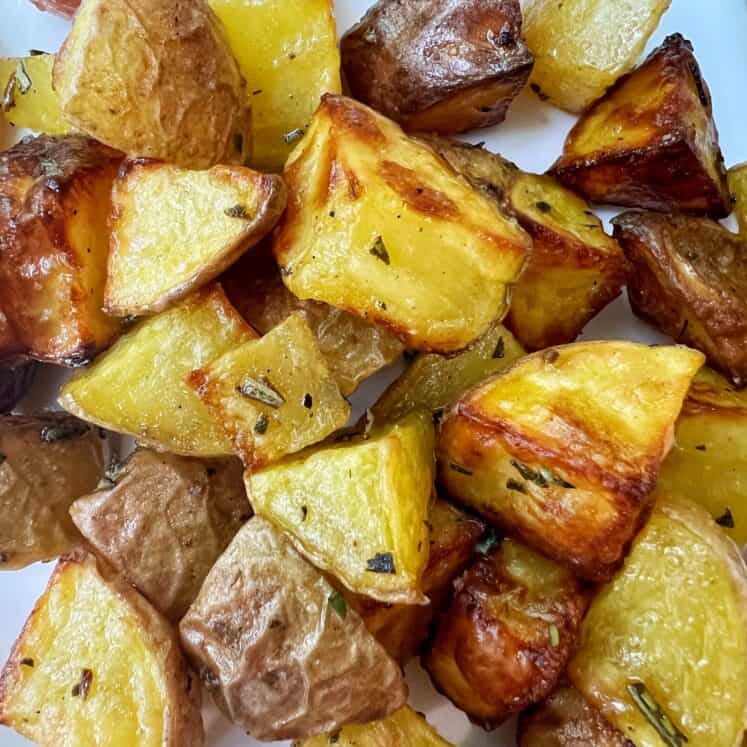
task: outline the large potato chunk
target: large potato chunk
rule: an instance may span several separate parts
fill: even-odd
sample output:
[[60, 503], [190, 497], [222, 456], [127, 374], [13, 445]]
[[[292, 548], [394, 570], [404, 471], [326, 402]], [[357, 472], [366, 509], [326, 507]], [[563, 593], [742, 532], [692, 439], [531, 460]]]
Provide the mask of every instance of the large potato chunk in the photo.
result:
[[288, 211], [274, 239], [274, 250], [288, 288], [299, 297], [320, 300], [386, 326], [413, 348], [445, 352], [461, 350], [507, 311], [507, 286], [516, 280], [524, 264], [531, 241], [521, 229], [444, 164], [429, 147], [407, 138], [397, 125], [351, 99], [329, 95], [325, 96], [306, 135], [289, 160], [285, 172], [289, 193]]
[[525, 37], [536, 61], [530, 84], [541, 98], [551, 100], [555, 105], [573, 112], [579, 112], [600, 96], [622, 75], [634, 67], [647, 41], [658, 25], [661, 17], [668, 8], [672, 0], [572, 0], [529, 0], [523, 4]]
[[50, 560], [67, 552], [81, 539], [67, 511], [76, 498], [89, 492], [97, 486], [103, 467], [102, 439], [89, 425], [67, 415], [50, 413], [39, 417], [6, 416], [0, 418], [0, 570], [21, 568], [34, 562]]
[[214, 279], [273, 228], [285, 208], [285, 188], [280, 176], [262, 174], [239, 166], [217, 166], [205, 171], [188, 170], [157, 162], [138, 160], [125, 163], [114, 184], [111, 224], [111, 242], [105, 298], [105, 307], [108, 313], [121, 316], [152, 314], [162, 310], [195, 289]]
[[59, 403], [71, 413], [115, 431], [132, 435], [143, 444], [182, 455], [203, 456], [225, 456], [234, 453], [231, 442], [186, 381], [192, 371], [256, 336], [228, 302], [219, 286], [211, 286], [194, 293], [172, 309], [138, 323], [91, 366], [78, 372], [62, 387]]
[[715, 222], [675, 214], [671, 215], [631, 211], [614, 218], [615, 233], [634, 269], [628, 282], [628, 297], [635, 313], [653, 323], [663, 332], [704, 352], [710, 364], [724, 373], [739, 387], [747, 385], [747, 251], [744, 242]]
[[660, 500], [651, 518], [635, 542], [622, 570], [596, 597], [582, 626], [580, 648], [568, 670], [573, 683], [636, 747], [659, 747], [663, 744], [682, 745], [687, 740], [688, 747], [739, 747], [747, 721], [747, 572], [736, 546], [722, 533], [706, 512], [688, 501]]
[[422, 660], [437, 688], [472, 719], [487, 728], [494, 728], [511, 715], [544, 698], [553, 690], [575, 648], [577, 632], [587, 605], [587, 593], [569, 571], [514, 541], [505, 539], [499, 547], [475, 562], [454, 584], [455, 595], [451, 605], [441, 618], [431, 647]]
[[114, 466], [102, 488], [75, 501], [70, 510], [73, 521], [88, 542], [151, 602], [167, 618], [178, 622], [196, 597], [207, 573], [241, 526], [252, 515], [242, 481], [242, 467], [239, 459], [201, 460], [137, 449], [124, 464]]
[[690, 43], [677, 33], [667, 38], [636, 71], [621, 79], [598, 101], [583, 114], [567, 137], [562, 154], [550, 172], [564, 184], [592, 201], [665, 211], [678, 210], [724, 217], [730, 212], [731, 206], [724, 165], [713, 116], [710, 92], [702, 76]]
[[71, 31], [57, 55], [53, 72], [53, 86], [59, 95], [64, 118], [87, 134], [132, 156], [156, 158], [189, 168], [206, 168], [217, 163], [243, 163], [251, 151], [251, 110], [246, 85], [229, 47], [224, 30], [205, 0], [83, 0]]
[[738, 223], [740, 234], [747, 239], [747, 162], [730, 168], [727, 175], [729, 188], [735, 202], [735, 211]]
[[433, 485], [433, 461], [434, 433], [430, 416], [418, 411], [394, 424], [375, 428], [369, 433], [354, 439], [310, 449], [275, 465], [246, 475], [247, 494], [256, 513], [270, 519], [290, 534], [293, 542], [315, 565], [334, 574], [351, 590], [385, 602], [427, 603], [422, 590], [422, 576], [428, 560], [428, 528], [426, 524]]
[[90, 552], [79, 548], [61, 560], [54, 570], [46, 590], [37, 603], [13, 649], [0, 678], [0, 721], [44, 747], [67, 747], [75, 744], [96, 747], [202, 747], [204, 739], [200, 710], [200, 689], [191, 679], [176, 638], [169, 625], [137, 592]]
[[17, 338], [10, 348], [0, 349], [0, 359], [16, 353], [18, 348], [35, 359], [67, 365], [82, 365], [110, 343], [120, 329], [118, 321], [106, 316], [102, 310], [109, 236], [107, 225], [111, 188], [122, 155], [85, 137], [73, 136], [56, 138], [41, 136], [25, 139], [0, 155], [0, 280], [0, 297], [4, 313]]
[[467, 392], [450, 411], [442, 425], [438, 448], [440, 478], [448, 493], [550, 557], [573, 568], [580, 576], [594, 580], [610, 576], [637, 528], [655, 484], [659, 468], [672, 443], [673, 427], [692, 378], [704, 361], [701, 353], [682, 347], [651, 347], [623, 341], [576, 343], [524, 357], [510, 369]]
[[384, 718], [405, 704], [408, 690], [399, 668], [373, 638], [355, 612], [347, 609], [340, 594], [295, 551], [285, 535], [257, 516], [245, 524], [208, 575], [201, 592], [180, 625], [182, 642], [222, 711], [235, 723], [259, 740], [302, 738], [331, 731], [349, 723], [361, 723]]
[[343, 73], [353, 96], [398, 122], [408, 131], [454, 133], [501, 123], [510, 103], [526, 83], [532, 68], [533, 58], [522, 38], [522, 18], [519, 0], [421, 0], [405, 3], [395, 0], [379, 0], [358, 24], [345, 34], [341, 43]]

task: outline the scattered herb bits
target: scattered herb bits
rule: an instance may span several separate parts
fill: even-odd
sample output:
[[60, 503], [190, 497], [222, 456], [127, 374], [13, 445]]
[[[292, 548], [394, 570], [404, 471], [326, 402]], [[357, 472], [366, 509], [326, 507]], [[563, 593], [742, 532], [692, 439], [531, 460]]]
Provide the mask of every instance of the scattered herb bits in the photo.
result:
[[642, 682], [637, 682], [629, 685], [628, 690], [636, 706], [662, 739], [668, 747], [682, 747], [689, 739], [677, 728], [669, 717], [655, 700]]
[[236, 204], [232, 206], [225, 209], [224, 212], [228, 217], [243, 219], [248, 219], [251, 217], [246, 207], [240, 204]]
[[246, 376], [241, 382], [237, 390], [244, 396], [262, 403], [276, 409], [280, 408], [286, 402], [281, 393], [277, 391], [270, 381], [265, 377], [254, 378]]
[[335, 590], [329, 595], [329, 605], [337, 614], [340, 618], [344, 620], [347, 614], [347, 605], [344, 597], [340, 592]]
[[385, 264], [390, 266], [390, 257], [382, 238], [378, 237], [376, 241], [370, 250], [370, 254], [377, 258]]
[[396, 572], [392, 553], [388, 552], [378, 553], [367, 561], [366, 569], [371, 572], [389, 574], [395, 574]]
[[73, 697], [79, 697], [83, 700], [87, 699], [93, 679], [93, 672], [89, 669], [86, 668], [81, 670], [80, 680], [72, 686], [71, 693]]
[[284, 140], [287, 145], [290, 145], [294, 144], [304, 137], [304, 128], [296, 128], [284, 134]]
[[727, 506], [723, 514], [717, 518], [715, 520], [717, 524], [725, 528], [733, 529], [735, 526], [735, 522], [733, 514], [730, 508]]

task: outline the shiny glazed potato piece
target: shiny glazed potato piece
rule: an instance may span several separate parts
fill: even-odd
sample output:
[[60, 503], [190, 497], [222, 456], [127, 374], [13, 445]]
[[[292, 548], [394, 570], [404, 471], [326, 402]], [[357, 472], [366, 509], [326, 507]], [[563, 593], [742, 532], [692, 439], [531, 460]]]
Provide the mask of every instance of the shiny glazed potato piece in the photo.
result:
[[173, 308], [138, 323], [92, 365], [78, 372], [62, 387], [59, 402], [64, 409], [84, 419], [115, 431], [132, 435], [141, 443], [157, 449], [189, 456], [224, 456], [233, 454], [232, 443], [185, 380], [191, 372], [256, 336], [228, 302], [220, 286], [214, 285], [196, 292]]
[[61, 413], [49, 413], [38, 417], [0, 416], [0, 553], [0, 570], [18, 569], [38, 561], [46, 561], [64, 554], [81, 541], [81, 537], [67, 513], [73, 501], [96, 487], [103, 468], [102, 438], [87, 424]]
[[379, 0], [366, 14], [362, 20], [345, 34], [341, 42], [342, 66], [346, 81], [353, 96], [401, 124], [408, 131], [455, 133], [502, 123], [510, 103], [526, 83], [532, 68], [532, 57], [521, 36], [522, 18], [518, 0], [422, 0], [403, 4], [397, 0]]
[[438, 445], [439, 477], [448, 494], [561, 564], [568, 565], [583, 578], [598, 580], [610, 577], [638, 527], [657, 479], [659, 468], [672, 443], [673, 428], [691, 380], [704, 361], [701, 353], [682, 347], [650, 347], [625, 341], [578, 343], [550, 349], [523, 358], [508, 370], [467, 391], [443, 420]]
[[89, 552], [80, 547], [60, 560], [17, 641], [0, 677], [0, 722], [44, 747], [66, 747], [70, 745], [106, 745], [112, 747], [203, 747], [204, 738], [200, 709], [200, 688], [193, 683], [175, 636], [167, 622], [126, 582]]
[[114, 184], [112, 202], [111, 239], [105, 300], [106, 312], [117, 316], [144, 315], [159, 312], [216, 277], [268, 233], [278, 221], [285, 207], [286, 196], [284, 184], [279, 176], [263, 174], [239, 166], [216, 166], [206, 171], [193, 171], [162, 163], [138, 160], [125, 162]]
[[153, 604], [156, 609], [174, 622], [180, 619], [197, 596], [205, 576], [241, 526], [252, 514], [243, 486], [242, 467], [238, 459], [216, 460], [201, 460], [137, 449], [125, 463], [107, 470], [109, 478], [100, 489], [75, 501], [70, 510], [73, 521], [87, 541]]
[[705, 353], [710, 364], [728, 376], [737, 387], [747, 386], [747, 251], [744, 243], [733, 234], [713, 221], [678, 215], [665, 215], [630, 211], [613, 219], [615, 234], [633, 268], [628, 285], [628, 294], [631, 306], [635, 313], [675, 339], [699, 349]]
[[526, 233], [452, 171], [429, 147], [407, 138], [397, 125], [349, 98], [326, 95], [306, 135], [291, 156], [284, 171], [290, 199], [284, 219], [274, 237], [274, 253], [282, 269], [285, 285], [298, 297], [324, 301], [387, 327], [410, 347], [435, 352], [452, 352], [464, 348], [506, 312], [508, 285], [517, 279], [531, 245]]
[[434, 476], [433, 460], [434, 432], [430, 416], [418, 411], [394, 424], [374, 428], [367, 434], [354, 439], [312, 448], [274, 465], [245, 475], [247, 494], [256, 513], [269, 519], [286, 531], [299, 551], [318, 567], [335, 575], [349, 589], [384, 602], [415, 604], [428, 603], [422, 591], [422, 576], [428, 560], [428, 515]]
[[633, 68], [664, 13], [672, 0], [635, 0], [623, 3], [616, 0], [530, 0], [523, 4], [525, 39], [536, 60], [530, 85], [543, 100], [548, 99], [557, 106], [577, 114], [603, 94], [620, 76]]
[[247, 522], [212, 568], [196, 600], [180, 624], [181, 640], [221, 710], [236, 724], [258, 740], [304, 738], [335, 730], [344, 725], [383, 719], [405, 704], [408, 690], [399, 668], [366, 630], [358, 615], [348, 608], [327, 581], [294, 550], [286, 535], [258, 516]]
[[546, 697], [554, 688], [575, 648], [577, 632], [588, 602], [588, 594], [569, 571], [517, 542], [507, 539], [487, 555], [479, 558], [454, 584], [455, 595], [450, 606], [442, 615], [432, 645], [423, 658], [423, 663], [437, 688], [474, 721], [489, 729], [496, 727], [512, 714]]
[[668, 37], [637, 70], [620, 80], [582, 115], [566, 139], [563, 154], [549, 171], [563, 184], [592, 201], [668, 212], [674, 210], [724, 217], [731, 211], [730, 196], [713, 114], [710, 92], [702, 76], [690, 42], [677, 33]]
[[689, 501], [661, 500], [633, 546], [621, 571], [595, 598], [582, 625], [580, 647], [568, 670], [573, 683], [608, 719], [638, 747], [660, 747], [664, 743], [651, 722], [665, 726], [661, 718], [647, 718], [632, 697], [631, 686], [639, 687], [650, 712], [658, 706], [668, 718], [667, 732], [678, 730], [687, 737], [689, 747], [736, 747], [742, 744], [747, 700], [747, 571], [735, 544], [724, 535], [705, 511]]
[[0, 359], [21, 350], [34, 359], [70, 366], [82, 365], [111, 343], [119, 332], [119, 323], [102, 312], [109, 235], [107, 224], [110, 205], [110, 191], [122, 155], [85, 137], [73, 136], [56, 138], [41, 136], [26, 138], [0, 155], [0, 191], [4, 204], [0, 217], [0, 233], [3, 237], [3, 250], [0, 256], [0, 296], [5, 314], [16, 339], [8, 348], [0, 349]]
[[53, 72], [53, 85], [59, 96], [64, 118], [89, 135], [132, 156], [156, 158], [188, 168], [206, 168], [218, 163], [243, 163], [251, 152], [251, 109], [246, 84], [232, 55], [222, 25], [205, 0], [83, 0], [70, 33], [57, 54]]
[[342, 396], [327, 366], [309, 326], [300, 313], [294, 313], [262, 338], [249, 341], [229, 351], [206, 367], [192, 372], [188, 383], [199, 396], [216, 422], [220, 424], [247, 468], [256, 469], [320, 441], [346, 424], [350, 416], [350, 406]]
[[735, 211], [739, 227], [740, 234], [747, 239], [747, 162], [730, 168], [727, 175], [729, 188], [735, 200]]
[[38, 365], [34, 363], [20, 363], [16, 365], [0, 367], [0, 414], [5, 414], [11, 411], [27, 392], [33, 382]]

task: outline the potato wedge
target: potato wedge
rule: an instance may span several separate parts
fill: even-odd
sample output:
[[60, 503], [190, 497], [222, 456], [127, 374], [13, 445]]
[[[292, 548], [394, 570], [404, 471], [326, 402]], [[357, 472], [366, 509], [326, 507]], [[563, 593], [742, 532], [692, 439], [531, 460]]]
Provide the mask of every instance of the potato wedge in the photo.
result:
[[315, 336], [301, 313], [294, 313], [262, 338], [249, 341], [227, 352], [204, 368], [191, 372], [188, 383], [201, 399], [216, 422], [220, 424], [247, 468], [254, 470], [320, 441], [346, 424], [350, 416], [350, 406], [342, 396], [317, 345]]
[[61, 413], [48, 413], [35, 417], [7, 415], [0, 417], [0, 549], [0, 570], [19, 569], [34, 562], [51, 560], [69, 551], [82, 540], [70, 518], [68, 510], [75, 499], [93, 490], [98, 483], [103, 467], [102, 438], [86, 423]]
[[78, 548], [60, 560], [14, 647], [0, 678], [0, 722], [44, 747], [66, 747], [70, 745], [96, 745], [152, 747], [202, 747], [204, 738], [200, 709], [200, 688], [193, 683], [175, 636], [168, 624], [134, 589], [86, 549]]
[[166, 164], [141, 159], [125, 162], [113, 186], [110, 249], [104, 307], [108, 313], [118, 316], [141, 316], [159, 312], [216, 277], [275, 227], [285, 207], [286, 196], [284, 184], [279, 176], [264, 174], [239, 166], [215, 166], [209, 170], [193, 171]]
[[350, 590], [389, 603], [428, 604], [422, 589], [422, 578], [429, 556], [427, 521], [434, 477], [433, 461], [434, 433], [430, 416], [418, 411], [396, 423], [373, 428], [370, 432], [354, 439], [317, 447], [255, 472], [246, 472], [246, 491], [256, 513], [269, 519], [288, 532], [294, 545], [319, 568], [331, 572]]
[[122, 155], [87, 138], [79, 136], [59, 137], [40, 136], [27, 138], [0, 154], [0, 194], [4, 207], [0, 215], [0, 234], [3, 238], [0, 256], [0, 299], [15, 337], [9, 348], [0, 349], [0, 359], [11, 356], [19, 350], [38, 360], [72, 366], [82, 365], [111, 343], [119, 332], [119, 322], [105, 315], [102, 310], [109, 236], [107, 225], [111, 188]]
[[242, 468], [239, 459], [201, 460], [138, 449], [122, 465], [115, 464], [107, 470], [107, 478], [100, 489], [75, 501], [69, 510], [72, 520], [85, 539], [132, 584], [168, 619], [178, 623], [196, 597], [208, 571], [252, 512], [243, 487]]
[[53, 88], [58, 94], [64, 119], [90, 136], [130, 155], [159, 159], [187, 168], [207, 168], [217, 163], [243, 163], [251, 153], [251, 107], [246, 85], [229, 47], [223, 27], [205, 0], [84, 0], [74, 19], [72, 30], [58, 52], [53, 69]]
[[664, 211], [678, 210], [721, 218], [730, 212], [731, 204], [726, 175], [713, 116], [711, 95], [701, 73], [690, 42], [677, 33], [670, 36], [631, 74], [622, 78], [583, 114], [567, 137], [562, 154], [550, 171], [560, 182], [591, 201]]
[[747, 238], [747, 163], [743, 163], [729, 169], [727, 175], [728, 185], [734, 200], [734, 208], [739, 227], [739, 231], [742, 236]]
[[633, 268], [628, 285], [628, 295], [633, 311], [676, 340], [698, 348], [706, 354], [709, 364], [723, 372], [738, 388], [747, 385], [747, 251], [744, 244], [732, 233], [713, 221], [683, 216], [630, 211], [613, 219], [614, 232]]
[[76, 373], [62, 388], [58, 402], [64, 409], [84, 419], [115, 431], [132, 435], [142, 444], [181, 455], [210, 457], [232, 455], [233, 449], [221, 426], [214, 421], [207, 409], [187, 383], [187, 376], [194, 370], [256, 336], [227, 300], [220, 286], [213, 285], [196, 292], [171, 309], [138, 323], [91, 366]]
[[27, 392], [33, 382], [38, 367], [36, 363], [27, 362], [14, 365], [0, 367], [0, 414], [5, 414], [11, 411]]
[[531, 242], [523, 231], [443, 163], [429, 147], [407, 138], [397, 125], [349, 98], [326, 95], [306, 135], [291, 156], [284, 171], [289, 191], [288, 211], [274, 237], [274, 252], [287, 287], [298, 297], [324, 301], [387, 327], [410, 347], [436, 352], [451, 352], [464, 348], [506, 312], [508, 285], [516, 280], [524, 264]]
[[348, 723], [359, 723], [385, 718], [406, 703], [407, 687], [400, 670], [366, 629], [356, 612], [347, 609], [340, 594], [294, 550], [286, 535], [262, 518], [256, 516], [246, 523], [209, 573], [199, 595], [180, 625], [182, 643], [222, 711], [235, 723], [259, 740], [303, 738], [335, 730]]
[[535, 59], [530, 85], [542, 100], [549, 100], [557, 106], [575, 113], [580, 112], [604, 93], [619, 77], [633, 68], [672, 0], [634, 0], [630, 3], [611, 0], [529, 0], [523, 4], [525, 39]]
[[691, 380], [704, 361], [701, 353], [682, 347], [649, 347], [627, 341], [574, 343], [527, 356], [506, 371], [467, 391], [442, 422], [438, 451], [440, 481], [448, 494], [555, 560], [574, 569], [581, 577], [594, 580], [610, 578], [648, 507], [659, 469], [672, 443], [673, 429]]
[[574, 685], [637, 747], [659, 747], [663, 744], [683, 744], [686, 736], [689, 747], [736, 747], [741, 744], [747, 720], [747, 569], [734, 543], [725, 536], [703, 509], [688, 501], [660, 500], [646, 526], [637, 538], [621, 571], [596, 597], [583, 624], [579, 651], [569, 666], [569, 675]]
[[401, 124], [405, 130], [449, 134], [497, 124], [504, 120], [508, 106], [526, 83], [534, 61], [522, 37], [522, 14], [518, 0], [481, 1], [427, 0], [415, 3], [403, 3], [396, 0], [379, 0], [354, 27], [345, 34], [341, 42], [342, 67], [346, 82], [354, 97]]

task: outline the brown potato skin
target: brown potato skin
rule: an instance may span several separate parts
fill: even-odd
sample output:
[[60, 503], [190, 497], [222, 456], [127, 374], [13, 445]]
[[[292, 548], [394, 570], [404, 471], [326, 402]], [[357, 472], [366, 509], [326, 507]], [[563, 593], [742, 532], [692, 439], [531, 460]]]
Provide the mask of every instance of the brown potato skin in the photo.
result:
[[510, 103], [527, 82], [533, 65], [533, 58], [521, 36], [521, 12], [518, 0], [416, 0], [405, 3], [394, 0], [379, 0], [356, 26], [346, 33], [341, 42], [342, 70], [352, 95], [398, 122], [408, 131], [426, 131], [450, 134], [501, 123]]
[[732, 233], [713, 221], [676, 214], [668, 215], [632, 211], [621, 214], [613, 220], [615, 236], [621, 244], [634, 269], [628, 282], [628, 294], [633, 311], [676, 340], [705, 352], [710, 364], [725, 374], [739, 389], [747, 385], [747, 250], [744, 243]]
[[36, 7], [43, 11], [51, 12], [64, 17], [71, 18], [74, 14], [80, 4], [80, 0], [31, 0]]

